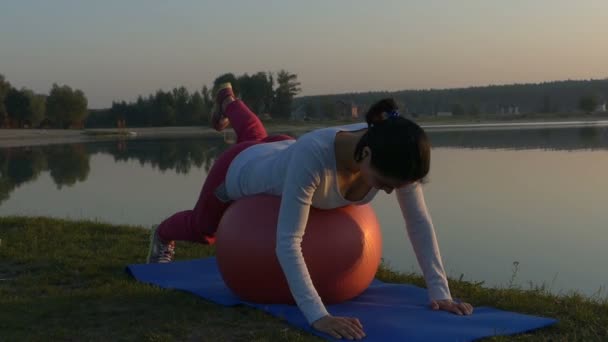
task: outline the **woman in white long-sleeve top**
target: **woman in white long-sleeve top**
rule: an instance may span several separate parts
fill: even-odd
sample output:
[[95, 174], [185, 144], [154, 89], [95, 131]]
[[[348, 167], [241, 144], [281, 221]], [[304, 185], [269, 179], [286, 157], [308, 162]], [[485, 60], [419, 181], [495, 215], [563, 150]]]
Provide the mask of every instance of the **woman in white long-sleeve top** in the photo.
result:
[[431, 147], [426, 134], [416, 123], [400, 116], [394, 100], [385, 98], [372, 105], [366, 115], [366, 123], [319, 129], [308, 133], [296, 140], [286, 135], [268, 136], [257, 116], [235, 97], [230, 84], [220, 85], [215, 98], [217, 109], [212, 119], [213, 126], [219, 131], [231, 124], [237, 135], [237, 143], [221, 155], [215, 162], [206, 179], [195, 209], [176, 213], [164, 221], [152, 232], [149, 262], [170, 262], [174, 254], [174, 240], [184, 240], [209, 244], [214, 243], [214, 235], [222, 215], [231, 202], [240, 198], [257, 194], [269, 194], [282, 196], [278, 220], [276, 253], [296, 303], [311, 325], [316, 329], [338, 338], [359, 339], [365, 336], [363, 327], [357, 318], [332, 316], [326, 309], [313, 285], [301, 251], [301, 245], [310, 207], [330, 209], [348, 205], [369, 203], [380, 189], [390, 194], [394, 190], [404, 218], [405, 225], [427, 285], [431, 308], [461, 314], [472, 314], [473, 308], [469, 303], [458, 303], [452, 300], [432, 222], [426, 207], [421, 185], [429, 171]]

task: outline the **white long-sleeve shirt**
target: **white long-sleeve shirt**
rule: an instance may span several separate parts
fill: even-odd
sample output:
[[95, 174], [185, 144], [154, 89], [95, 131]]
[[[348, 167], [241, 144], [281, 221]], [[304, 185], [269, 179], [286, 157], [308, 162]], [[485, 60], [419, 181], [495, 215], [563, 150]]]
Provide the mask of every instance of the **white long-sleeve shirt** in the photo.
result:
[[[291, 140], [254, 145], [241, 152], [232, 162], [227, 173], [225, 185], [228, 197], [233, 200], [256, 194], [269, 194], [281, 196], [281, 202], [278, 220], [276, 253], [295, 301], [310, 324], [328, 313], [311, 280], [301, 249], [301, 244], [308, 218], [310, 206], [322, 209], [331, 209], [352, 204], [358, 205], [368, 203], [377, 195], [378, 189], [373, 188], [362, 200], [354, 202], [345, 199], [340, 193], [336, 168], [335, 143], [336, 134], [340, 131], [355, 131], [367, 127], [364, 123], [336, 127], [324, 128], [307, 133], [295, 141]], [[451, 297], [432, 222], [425, 203], [421, 185], [417, 183], [396, 190], [396, 196], [404, 218], [408, 234], [427, 285], [430, 299], [451, 299]]]

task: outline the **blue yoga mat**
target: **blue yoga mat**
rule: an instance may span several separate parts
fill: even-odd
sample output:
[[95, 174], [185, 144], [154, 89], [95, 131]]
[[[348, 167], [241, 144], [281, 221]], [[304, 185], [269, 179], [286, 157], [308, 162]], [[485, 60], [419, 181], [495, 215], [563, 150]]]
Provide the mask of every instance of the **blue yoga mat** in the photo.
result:
[[[555, 324], [557, 320], [504, 311], [487, 307], [476, 307], [472, 316], [458, 316], [447, 312], [431, 310], [428, 305], [428, 297], [425, 289], [410, 285], [384, 283], [375, 279], [372, 284], [363, 294], [348, 302], [328, 306], [328, 310], [331, 314], [341, 316], [351, 316], [359, 318], [367, 335], [364, 341], [468, 341], [491, 336], [516, 334]], [[286, 320], [289, 324], [330, 340], [334, 340], [329, 336], [318, 332], [310, 327], [296, 305], [267, 305], [244, 302], [238, 299], [225, 285], [219, 273], [214, 257], [185, 261], [179, 261], [167, 264], [144, 264], [128, 265], [127, 271], [140, 282], [153, 284], [163, 288], [187, 291], [218, 304], [229, 306], [242, 304], [254, 307]]]

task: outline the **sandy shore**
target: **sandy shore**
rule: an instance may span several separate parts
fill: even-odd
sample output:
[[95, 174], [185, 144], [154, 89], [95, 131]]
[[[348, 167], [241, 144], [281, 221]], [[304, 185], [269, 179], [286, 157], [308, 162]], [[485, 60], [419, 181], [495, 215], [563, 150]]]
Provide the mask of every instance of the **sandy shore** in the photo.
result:
[[[94, 129], [74, 130], [52, 129], [0, 129], [0, 148], [26, 146], [88, 142], [104, 140], [114, 140], [124, 138], [132, 139], [149, 138], [194, 137], [201, 137], [224, 136], [224, 133], [219, 133], [208, 127], [148, 127], [144, 128], [131, 128], [121, 131], [117, 129]], [[493, 122], [483, 123], [444, 123], [420, 124], [429, 131], [454, 130], [525, 129], [546, 127], [608, 126], [608, 120], [587, 120], [581, 121], [569, 120], [561, 121], [539, 122], [519, 122], [497, 123]], [[304, 132], [323, 127], [328, 123], [320, 124], [311, 123], [304, 125], [296, 125], [278, 124], [268, 125], [267, 129], [270, 134], [289, 132]], [[233, 134], [230, 130], [226, 130], [228, 135]]]

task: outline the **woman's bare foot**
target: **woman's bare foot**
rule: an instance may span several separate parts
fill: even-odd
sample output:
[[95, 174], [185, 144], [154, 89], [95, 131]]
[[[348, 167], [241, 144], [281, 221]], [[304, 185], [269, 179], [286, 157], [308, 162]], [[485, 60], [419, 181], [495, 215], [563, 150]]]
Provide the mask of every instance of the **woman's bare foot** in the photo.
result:
[[216, 106], [214, 106], [214, 110], [211, 117], [211, 125], [216, 131], [220, 132], [222, 131], [229, 126], [229, 122], [228, 118], [224, 116]]
[[222, 109], [222, 113], [224, 113], [229, 104], [235, 101], [236, 99], [236, 98], [232, 96], [228, 96], [230, 97], [227, 97], [223, 100], [221, 108]]
[[234, 92], [233, 92], [231, 84], [229, 83], [224, 83], [219, 86], [216, 92], [215, 98], [215, 102], [211, 117], [211, 122], [212, 126], [215, 130], [220, 131], [224, 130], [229, 124], [229, 120], [224, 114], [226, 107], [235, 100]]

